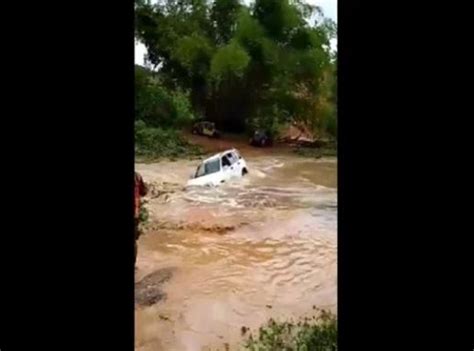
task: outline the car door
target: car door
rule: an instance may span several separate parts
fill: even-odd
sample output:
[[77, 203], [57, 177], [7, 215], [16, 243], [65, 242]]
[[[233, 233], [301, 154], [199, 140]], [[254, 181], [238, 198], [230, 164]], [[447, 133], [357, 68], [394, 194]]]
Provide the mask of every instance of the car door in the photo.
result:
[[238, 163], [237, 165], [238, 159], [234, 153], [230, 152], [228, 153], [226, 153], [225, 157], [227, 158], [229, 165], [228, 170], [229, 174], [229, 178], [236, 177], [240, 175], [239, 168]]
[[232, 153], [234, 157], [235, 161], [235, 166], [234, 164], [235, 169], [235, 173], [237, 176], [241, 176], [242, 174], [242, 169], [244, 168], [245, 164], [245, 163], [240, 156], [236, 151], [233, 151]]
[[205, 174], [205, 163], [201, 163], [198, 167], [194, 176], [191, 181], [187, 182], [192, 185], [196, 185], [200, 186], [205, 185], [210, 182], [210, 176]]
[[222, 179], [222, 174], [221, 163], [219, 158], [215, 158], [215, 159], [208, 161], [204, 163], [199, 166], [194, 179], [192, 183], [195, 185], [215, 185], [219, 184]]
[[234, 167], [232, 165], [231, 160], [228, 158], [227, 153], [220, 158], [221, 162], [221, 167], [222, 177], [224, 181], [230, 180], [233, 176], [233, 171]]

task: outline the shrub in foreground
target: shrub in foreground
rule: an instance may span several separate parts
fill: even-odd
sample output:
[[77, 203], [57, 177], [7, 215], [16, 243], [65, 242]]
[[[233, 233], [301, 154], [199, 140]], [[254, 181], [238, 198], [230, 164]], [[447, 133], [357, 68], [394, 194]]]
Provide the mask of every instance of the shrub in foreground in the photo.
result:
[[244, 346], [246, 350], [257, 351], [337, 351], [337, 321], [335, 316], [328, 312], [323, 311], [320, 315], [311, 319], [307, 318], [295, 324], [292, 322], [277, 322], [272, 319], [264, 326], [259, 329], [257, 337], [251, 334], [246, 341]]

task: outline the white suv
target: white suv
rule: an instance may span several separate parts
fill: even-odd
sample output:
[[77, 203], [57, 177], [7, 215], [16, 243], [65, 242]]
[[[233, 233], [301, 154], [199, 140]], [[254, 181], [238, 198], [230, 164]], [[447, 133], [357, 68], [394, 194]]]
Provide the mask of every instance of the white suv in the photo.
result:
[[241, 177], [248, 173], [247, 166], [245, 161], [236, 149], [230, 149], [215, 155], [203, 161], [198, 167], [195, 173], [191, 177], [187, 184], [189, 186], [194, 186], [211, 185], [215, 186], [225, 182], [233, 178]]

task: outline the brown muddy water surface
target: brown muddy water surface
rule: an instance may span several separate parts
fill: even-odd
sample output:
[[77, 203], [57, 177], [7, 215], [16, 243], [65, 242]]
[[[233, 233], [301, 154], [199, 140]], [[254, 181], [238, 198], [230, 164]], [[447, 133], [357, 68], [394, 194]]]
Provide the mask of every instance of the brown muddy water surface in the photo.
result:
[[150, 223], [139, 241], [136, 273], [135, 350], [155, 350], [179, 351], [241, 349], [241, 327], [256, 329], [270, 317], [283, 320], [304, 316], [312, 312], [313, 306], [337, 311], [337, 163], [335, 159], [323, 159], [317, 160], [287, 155], [255, 156], [247, 157], [244, 153], [250, 173], [246, 176], [215, 188], [183, 188], [199, 161], [162, 162], [153, 164], [137, 164], [136, 169], [153, 188], [146, 204], [150, 214]]

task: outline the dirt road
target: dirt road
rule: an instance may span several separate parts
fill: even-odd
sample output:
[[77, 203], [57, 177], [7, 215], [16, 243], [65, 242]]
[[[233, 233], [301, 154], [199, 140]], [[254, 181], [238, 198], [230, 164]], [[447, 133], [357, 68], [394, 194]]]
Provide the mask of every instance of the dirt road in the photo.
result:
[[237, 141], [228, 140], [217, 143], [209, 141], [209, 151], [237, 146], [247, 161], [250, 173], [242, 179], [227, 183], [218, 188], [184, 189], [184, 185], [199, 161], [162, 162], [153, 164], [137, 164], [136, 168], [154, 189], [146, 204], [151, 216], [148, 231], [139, 239], [136, 278], [136, 350], [157, 350], [178, 351], [241, 349], [241, 327], [257, 328], [270, 317], [281, 319], [295, 318], [312, 312], [313, 306], [337, 311], [337, 163], [335, 159], [304, 159], [281, 149], [251, 149]]

